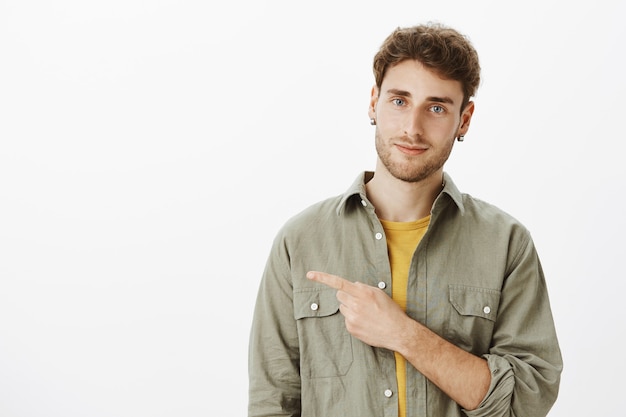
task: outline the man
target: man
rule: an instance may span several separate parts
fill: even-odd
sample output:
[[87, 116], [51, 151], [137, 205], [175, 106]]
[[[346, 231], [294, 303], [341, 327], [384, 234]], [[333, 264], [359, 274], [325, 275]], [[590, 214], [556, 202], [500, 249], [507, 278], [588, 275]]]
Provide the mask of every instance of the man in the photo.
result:
[[387, 38], [374, 58], [375, 82], [369, 108], [371, 123], [376, 126], [375, 140], [378, 157], [375, 172], [362, 173], [345, 194], [318, 203], [288, 221], [275, 240], [259, 290], [251, 332], [249, 364], [249, 416], [357, 416], [546, 416], [557, 397], [562, 363], [542, 269], [529, 232], [518, 221], [495, 207], [460, 192], [443, 169], [456, 139], [461, 141], [468, 130], [475, 106], [471, 100], [481, 79], [478, 57], [470, 42], [455, 30], [440, 25], [430, 24], [398, 29]]

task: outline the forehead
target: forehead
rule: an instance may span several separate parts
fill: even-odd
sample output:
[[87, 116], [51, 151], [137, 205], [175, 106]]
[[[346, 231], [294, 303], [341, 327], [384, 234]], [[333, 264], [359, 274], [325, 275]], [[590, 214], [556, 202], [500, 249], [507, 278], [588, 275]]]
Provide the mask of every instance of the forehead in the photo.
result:
[[463, 95], [462, 86], [460, 81], [443, 78], [435, 71], [426, 67], [417, 60], [405, 60], [391, 67], [386, 72], [381, 87], [381, 94], [394, 90], [400, 90], [408, 92], [412, 96], [418, 97], [441, 96], [450, 97], [456, 103], [461, 103]]

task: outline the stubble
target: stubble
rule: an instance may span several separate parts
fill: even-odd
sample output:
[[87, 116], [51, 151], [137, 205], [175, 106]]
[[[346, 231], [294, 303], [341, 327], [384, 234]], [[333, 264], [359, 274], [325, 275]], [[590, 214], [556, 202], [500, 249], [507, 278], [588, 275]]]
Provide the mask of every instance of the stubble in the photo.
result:
[[[394, 147], [394, 139], [383, 140], [377, 128], [375, 136], [376, 150], [379, 158], [391, 175], [400, 180], [412, 183], [419, 182], [429, 177], [441, 169], [449, 157], [454, 143], [454, 138], [451, 138], [446, 146], [438, 148], [427, 142], [428, 149], [424, 154], [413, 156], [403, 154]], [[398, 141], [404, 143], [416, 143], [407, 138], [403, 138]]]

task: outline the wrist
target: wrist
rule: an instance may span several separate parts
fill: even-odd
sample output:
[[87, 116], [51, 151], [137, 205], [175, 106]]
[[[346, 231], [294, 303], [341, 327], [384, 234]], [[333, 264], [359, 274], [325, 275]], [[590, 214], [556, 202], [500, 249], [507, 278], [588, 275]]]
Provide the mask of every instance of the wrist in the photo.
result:
[[408, 359], [408, 357], [415, 353], [416, 348], [419, 344], [420, 332], [423, 327], [420, 323], [412, 319], [407, 315], [395, 340], [395, 348], [393, 350]]

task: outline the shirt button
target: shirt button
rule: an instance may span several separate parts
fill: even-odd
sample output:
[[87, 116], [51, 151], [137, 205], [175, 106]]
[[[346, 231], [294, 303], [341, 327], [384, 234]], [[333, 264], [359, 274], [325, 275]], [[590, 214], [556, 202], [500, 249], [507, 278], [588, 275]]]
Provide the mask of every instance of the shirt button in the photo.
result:
[[385, 289], [386, 287], [386, 283], [382, 281], [377, 284], [377, 285], [379, 289]]
[[310, 306], [311, 310], [314, 311], [318, 310], [319, 307], [317, 303], [312, 303]]
[[382, 233], [379, 232], [375, 234], [376, 241], [377, 240], [381, 240], [383, 236]]
[[361, 200], [361, 203], [363, 207], [367, 207], [367, 202], [365, 200]]
[[489, 314], [491, 312], [491, 308], [489, 306], [485, 306], [483, 309], [483, 311], [485, 314]]
[[385, 397], [390, 398], [393, 394], [393, 393], [390, 389], [386, 389], [384, 392]]

